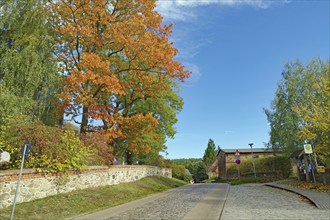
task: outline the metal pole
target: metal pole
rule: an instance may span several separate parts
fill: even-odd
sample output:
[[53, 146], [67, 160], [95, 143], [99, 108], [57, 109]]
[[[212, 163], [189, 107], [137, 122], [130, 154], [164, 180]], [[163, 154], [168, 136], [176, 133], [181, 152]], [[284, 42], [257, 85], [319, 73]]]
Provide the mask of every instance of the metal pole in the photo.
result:
[[18, 192], [19, 186], [20, 181], [23, 169], [24, 162], [25, 158], [26, 146], [26, 144], [24, 144], [24, 148], [23, 153], [21, 166], [19, 176], [17, 183], [17, 185], [14, 199], [13, 206], [11, 214], [10, 220], [13, 220], [14, 214], [16, 203], [17, 196]]
[[240, 180], [240, 165], [238, 163], [238, 180]]
[[316, 183], [316, 181], [314, 171], [312, 164], [312, 161], [310, 153], [309, 155], [310, 163], [310, 167], [312, 172], [313, 178], [314, 183]]
[[249, 144], [251, 148], [252, 161], [253, 165], [254, 176], [256, 179], [256, 174], [255, 167], [253, 154], [252, 147], [253, 144], [251, 144], [253, 143]]
[[303, 155], [304, 163], [306, 174], [306, 181], [309, 182], [310, 182], [310, 176], [308, 170], [309, 169], [308, 164], [308, 160], [306, 154], [304, 153]]
[[317, 158], [316, 156], [315, 149], [313, 149], [313, 146], [311, 146], [313, 150], [315, 162], [316, 167], [318, 167]]

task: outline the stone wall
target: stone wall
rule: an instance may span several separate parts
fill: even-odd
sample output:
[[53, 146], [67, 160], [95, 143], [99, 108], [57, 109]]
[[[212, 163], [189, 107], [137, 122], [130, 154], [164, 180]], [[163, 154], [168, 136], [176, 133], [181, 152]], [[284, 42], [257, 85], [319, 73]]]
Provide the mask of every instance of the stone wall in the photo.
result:
[[[76, 190], [88, 188], [122, 183], [135, 181], [148, 176], [162, 176], [172, 178], [172, 173], [171, 169], [151, 166], [132, 166], [124, 165], [122, 166], [102, 167], [91, 167], [87, 169], [79, 171], [70, 171], [64, 174], [39, 173], [34, 170], [27, 169], [23, 171], [19, 189], [19, 193], [17, 199], [17, 203], [26, 202], [45, 197], [58, 194], [70, 192]], [[13, 204], [14, 197], [19, 173], [19, 170], [15, 170], [11, 171], [0, 171], [0, 208], [4, 208]]]

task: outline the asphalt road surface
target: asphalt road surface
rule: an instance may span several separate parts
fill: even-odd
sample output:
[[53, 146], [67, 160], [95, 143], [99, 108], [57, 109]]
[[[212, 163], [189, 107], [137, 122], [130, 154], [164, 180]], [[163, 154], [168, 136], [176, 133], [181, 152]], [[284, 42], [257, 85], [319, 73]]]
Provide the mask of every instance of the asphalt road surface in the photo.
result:
[[125, 204], [94, 213], [80, 216], [73, 219], [100, 219], [117, 220], [140, 219], [147, 220], [164, 219], [168, 220], [187, 219], [219, 219], [229, 190], [229, 184], [214, 184], [210, 183], [208, 184], [199, 184], [187, 185], [141, 199]]

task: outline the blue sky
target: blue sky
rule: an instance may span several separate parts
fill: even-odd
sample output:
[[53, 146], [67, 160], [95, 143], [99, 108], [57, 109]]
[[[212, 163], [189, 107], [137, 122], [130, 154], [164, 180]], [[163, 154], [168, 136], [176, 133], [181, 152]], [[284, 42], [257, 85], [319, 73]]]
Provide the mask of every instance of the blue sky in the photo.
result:
[[159, 0], [157, 9], [164, 17], [164, 23], [174, 23], [172, 39], [179, 50], [178, 60], [193, 72], [191, 78], [181, 86], [180, 95], [184, 98], [184, 110], [178, 115], [177, 132], [175, 139], [167, 141], [168, 151], [167, 158], [199, 158], [203, 156], [209, 138], [213, 139], [221, 148], [249, 148], [248, 143], [254, 143], [254, 147], [263, 147], [263, 143], [269, 140], [269, 126], [262, 108], [269, 108], [277, 87], [277, 83], [281, 78], [281, 72], [285, 63], [300, 60], [305, 63], [316, 56], [322, 59], [329, 59], [329, 1], [275, 1], [253, 0]]

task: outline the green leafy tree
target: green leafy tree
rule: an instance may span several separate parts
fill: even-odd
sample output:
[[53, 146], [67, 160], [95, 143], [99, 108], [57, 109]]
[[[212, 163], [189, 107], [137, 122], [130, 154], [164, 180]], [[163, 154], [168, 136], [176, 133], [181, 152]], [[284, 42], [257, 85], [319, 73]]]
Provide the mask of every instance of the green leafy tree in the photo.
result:
[[216, 148], [214, 141], [211, 139], [209, 139], [207, 147], [204, 153], [203, 160], [204, 164], [205, 162], [206, 167], [208, 167], [212, 165], [216, 159], [216, 153], [217, 155]]
[[174, 59], [178, 51], [170, 41], [171, 26], [162, 25], [162, 18], [155, 9], [156, 1], [145, 0], [125, 1], [119, 0], [105, 1], [101, 0], [89, 1], [50, 1], [51, 6], [50, 21], [53, 27], [56, 43], [56, 60], [61, 66], [61, 73], [66, 76], [64, 83], [64, 89], [60, 96], [63, 100], [66, 114], [80, 126], [80, 132], [83, 134], [102, 130], [108, 145], [112, 147], [116, 156], [124, 157], [128, 163], [134, 163], [138, 160], [144, 159], [144, 155], [152, 151], [155, 156], [157, 151], [165, 150], [165, 138], [174, 135], [173, 124], [176, 120], [176, 114], [182, 100], [173, 91], [173, 81], [182, 81], [189, 76], [190, 72], [185, 70], [184, 66]]
[[55, 63], [51, 61], [52, 53], [54, 42], [52, 38], [49, 34], [50, 27], [47, 23], [47, 17], [45, 12], [47, 5], [47, 0], [16, 1], [12, 0], [8, 0], [0, 2], [0, 98], [0, 117], [21, 113], [30, 116], [34, 119], [46, 120], [52, 111], [52, 100], [56, 100], [54, 96], [58, 88], [59, 77]]
[[[195, 181], [199, 182], [203, 180], [208, 178], [207, 174], [206, 173], [206, 169], [205, 164], [204, 164], [202, 159], [200, 158], [191, 158], [185, 159], [187, 158], [182, 158], [180, 159], [175, 159], [171, 160], [172, 166], [177, 166], [181, 165], [187, 168]], [[190, 177], [186, 179], [189, 180], [190, 178]]]
[[303, 122], [298, 134], [298, 136], [301, 140], [305, 140], [313, 145], [315, 151], [323, 163], [330, 165], [330, 102], [330, 66], [329, 62], [324, 63], [314, 60], [306, 67], [307, 71], [312, 73], [307, 75], [303, 82], [307, 89], [304, 102], [298, 103], [292, 108], [299, 116]]
[[186, 167], [190, 170], [191, 173], [193, 171], [189, 169], [191, 168], [189, 167], [193, 167], [192, 166], [200, 161], [202, 161], [202, 159], [198, 158], [181, 158], [179, 159], [173, 159], [170, 161], [174, 164], [180, 165], [184, 165]]
[[167, 89], [160, 93], [154, 95], [145, 99], [138, 99], [131, 104], [129, 104], [125, 97], [120, 98], [127, 101], [123, 102], [118, 102], [119, 108], [123, 108], [127, 112], [124, 116], [132, 116], [138, 114], [145, 114], [152, 113], [153, 117], [157, 118], [158, 121], [157, 128], [152, 130], [148, 133], [143, 133], [143, 143], [149, 146], [150, 149], [148, 153], [143, 152], [133, 153], [128, 147], [124, 148], [121, 146], [126, 146], [125, 144], [128, 140], [120, 138], [115, 139], [115, 144], [122, 147], [118, 149], [117, 155], [122, 155], [127, 158], [130, 157], [136, 158], [129, 162], [138, 161], [143, 164], [147, 164], [152, 161], [150, 157], [158, 158], [160, 152], [165, 152], [167, 148], [165, 144], [166, 142], [166, 138], [174, 138], [176, 131], [174, 126], [177, 121], [177, 114], [181, 111], [183, 104], [182, 98], [176, 92], [177, 84], [168, 79], [167, 84]]
[[270, 124], [270, 136], [269, 145], [275, 150], [280, 150], [285, 153], [289, 154], [298, 149], [302, 149], [304, 142], [311, 143], [314, 147], [316, 152], [323, 161], [330, 155], [329, 142], [329, 129], [330, 125], [329, 120], [329, 61], [323, 61], [319, 59], [314, 59], [305, 65], [298, 61], [294, 63], [287, 63], [282, 74], [282, 80], [279, 82], [275, 97], [271, 104], [271, 110], [264, 109]]
[[[147, 0], [127, 1], [116, 0], [110, 1], [61, 1], [38, 0], [24, 1], [5, 0], [0, 2], [0, 120], [10, 115], [23, 114], [31, 117], [25, 121], [41, 120], [48, 125], [54, 125], [59, 118], [63, 121], [64, 112], [80, 125], [81, 140], [98, 149], [100, 155], [105, 154], [125, 157], [128, 163], [134, 163], [153, 164], [164, 160], [158, 153], [166, 151], [166, 138], [173, 138], [175, 134], [174, 125], [177, 121], [176, 114], [181, 111], [183, 103], [178, 93], [178, 81], [182, 81], [190, 75], [181, 63], [175, 60], [177, 50], [170, 41], [171, 25], [162, 25], [162, 18], [155, 10], [156, 2]], [[106, 164], [112, 163], [110, 156], [103, 158]]]
[[197, 172], [193, 173], [193, 178], [195, 182], [200, 182], [206, 179], [208, 179], [207, 171], [206, 168], [205, 164], [201, 161], [199, 162], [196, 165], [196, 171]]
[[185, 166], [181, 165], [173, 165], [172, 168], [172, 175], [173, 177], [178, 179], [185, 180]]
[[302, 71], [294, 71], [295, 67], [291, 64], [287, 64], [284, 69], [282, 73], [282, 80], [278, 84], [278, 88], [275, 94], [275, 98], [271, 103], [271, 110], [265, 109], [264, 110], [268, 120], [271, 128], [270, 133], [270, 140], [269, 142], [274, 151], [280, 150], [288, 153], [292, 152], [296, 150], [302, 146], [301, 140], [297, 139], [297, 134], [299, 130], [299, 124], [301, 124], [301, 121], [297, 114], [292, 110], [295, 100], [297, 100], [297, 96], [298, 80], [290, 80], [293, 78], [297, 79], [294, 75]]

